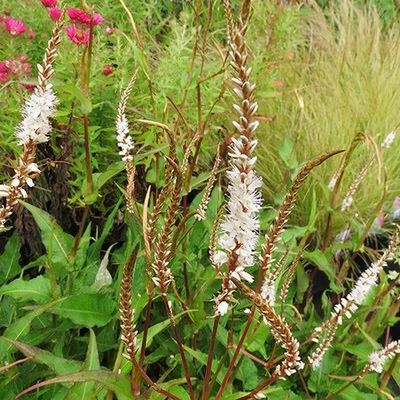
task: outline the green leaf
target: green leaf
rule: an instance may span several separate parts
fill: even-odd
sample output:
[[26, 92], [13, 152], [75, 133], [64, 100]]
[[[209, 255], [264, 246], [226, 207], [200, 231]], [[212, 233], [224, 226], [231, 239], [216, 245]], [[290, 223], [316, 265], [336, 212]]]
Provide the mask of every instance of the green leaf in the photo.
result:
[[19, 264], [20, 252], [20, 241], [18, 236], [15, 232], [14, 235], [8, 240], [3, 253], [0, 257], [0, 284], [2, 284], [13, 278], [20, 273], [21, 269]]
[[[100, 365], [98, 351], [97, 346], [96, 337], [92, 329], [90, 329], [90, 334], [88, 348], [85, 361], [82, 369], [91, 371], [100, 369]], [[65, 400], [86, 400], [95, 399], [93, 391], [96, 388], [95, 383], [91, 382], [87, 382], [85, 383], [80, 383], [73, 386], [67, 396]]]
[[108, 295], [97, 293], [99, 294], [88, 293], [69, 296], [63, 299], [53, 307], [52, 307], [50, 311], [64, 318], [68, 318], [76, 324], [88, 327], [98, 326], [99, 327], [106, 325], [113, 317], [116, 309], [115, 301]]
[[91, 102], [89, 98], [85, 96], [81, 89], [73, 84], [67, 84], [62, 87], [62, 89], [71, 94], [80, 102], [80, 106], [82, 114], [89, 114], [92, 110], [92, 106]]
[[242, 362], [235, 376], [239, 380], [243, 383], [243, 390], [250, 390], [257, 386], [258, 379], [257, 368], [253, 361], [245, 357], [244, 357]]
[[279, 154], [282, 160], [288, 168], [295, 169], [298, 165], [298, 163], [296, 159], [295, 155], [293, 151], [293, 143], [289, 138], [285, 137], [281, 146], [279, 150]]
[[51, 287], [50, 280], [43, 276], [39, 276], [30, 280], [17, 279], [13, 281], [9, 284], [4, 286], [0, 289], [0, 295], [6, 295], [11, 297], [17, 300], [26, 301], [32, 300], [39, 303], [43, 303], [51, 300]]
[[[13, 323], [4, 331], [3, 336], [5, 338], [17, 340], [23, 337], [29, 333], [31, 327], [32, 321], [57, 303], [55, 300], [54, 302], [44, 305], [29, 313], [24, 316]], [[1, 341], [0, 342], [0, 359], [8, 353], [12, 349], [13, 345], [6, 341], [0, 336]]]
[[326, 274], [330, 281], [330, 288], [337, 293], [341, 292], [342, 288], [337, 284], [336, 277], [336, 270], [334, 265], [330, 261], [326, 255], [321, 251], [321, 250], [317, 249], [311, 252], [305, 251], [303, 255], [305, 259], [309, 261], [319, 268], [320, 270]]
[[[180, 399], [185, 400], [187, 399], [187, 395], [186, 391], [179, 387], [178, 385], [186, 383], [186, 379], [184, 378], [177, 378], [179, 379], [174, 379], [170, 381], [158, 384], [162, 389], [167, 390], [177, 395]], [[154, 391], [150, 394], [149, 400], [161, 400], [166, 398], [164, 395]]]
[[77, 373], [61, 376], [41, 382], [26, 389], [19, 395], [28, 393], [38, 388], [53, 384], [62, 383], [91, 382], [95, 382], [99, 385], [103, 386], [113, 391], [119, 400], [132, 400], [130, 381], [128, 377], [124, 375], [116, 375], [110, 371], [98, 370], [93, 371], [81, 371]]
[[99, 173], [93, 173], [93, 191], [89, 194], [87, 191], [87, 184], [86, 179], [83, 183], [82, 188], [82, 192], [84, 196], [84, 200], [86, 204], [93, 204], [97, 199], [99, 190], [111, 179], [125, 168], [125, 164], [122, 162], [117, 162], [119, 163], [114, 163], [109, 166], [105, 172]]
[[[185, 351], [198, 361], [203, 365], [206, 366], [207, 364], [208, 355], [197, 350], [193, 350], [192, 348], [185, 346], [184, 347]], [[221, 384], [226, 371], [226, 368], [222, 367], [219, 372], [216, 381]], [[219, 361], [214, 359], [212, 362], [212, 364], [211, 370], [214, 374], [216, 372], [219, 364]]]
[[81, 369], [82, 365], [80, 362], [73, 360], [69, 360], [64, 358], [58, 357], [49, 352], [33, 346], [15, 340], [9, 339], [5, 339], [14, 346], [27, 357], [31, 357], [33, 361], [44, 364], [48, 367], [58, 375], [68, 374], [72, 373], [77, 372]]
[[82, 269], [85, 264], [87, 258], [87, 254], [91, 239], [91, 223], [89, 223], [86, 229], [79, 242], [79, 244], [74, 261], [74, 269], [78, 271]]
[[[107, 218], [106, 223], [105, 223], [101, 234], [98, 240], [91, 244], [88, 251], [88, 262], [92, 263], [96, 263], [100, 256], [100, 252], [104, 242], [110, 231], [113, 225], [114, 220], [117, 212], [121, 203], [122, 199], [120, 199], [112, 211]], [[94, 278], [96, 271], [91, 271], [94, 272], [93, 277]]]
[[70, 264], [69, 255], [72, 247], [73, 237], [62, 230], [53, 217], [44, 211], [28, 203], [20, 201], [31, 213], [41, 232], [42, 240], [46, 249], [50, 266], [54, 266], [56, 273], [60, 276], [65, 276]]
[[252, 335], [248, 335], [246, 342], [246, 347], [249, 351], [254, 352], [258, 351], [262, 355], [264, 359], [268, 358], [266, 353], [265, 346], [267, 339], [270, 335], [269, 327], [263, 323], [258, 326], [256, 330]]
[[369, 394], [358, 390], [356, 386], [352, 385], [345, 389], [342, 393], [338, 394], [335, 398], [339, 400], [377, 400], [379, 397], [375, 394]]

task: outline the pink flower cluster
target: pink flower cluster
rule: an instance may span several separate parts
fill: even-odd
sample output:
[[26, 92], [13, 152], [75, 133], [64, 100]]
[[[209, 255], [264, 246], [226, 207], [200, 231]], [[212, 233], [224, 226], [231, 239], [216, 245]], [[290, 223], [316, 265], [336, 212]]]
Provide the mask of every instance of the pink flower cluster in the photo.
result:
[[48, 12], [50, 17], [53, 21], [57, 21], [61, 18], [62, 12], [62, 10], [61, 9], [57, 7], [58, 0], [41, 0], [42, 5], [47, 8], [48, 8]]
[[[10, 80], [11, 78], [16, 79], [20, 79], [27, 76], [31, 75], [32, 69], [28, 56], [24, 55], [20, 55], [19, 57], [15, 58], [11, 58], [4, 61], [0, 63], [0, 82], [4, 83]], [[25, 86], [29, 90], [26, 84]]]
[[7, 16], [0, 15], [0, 27], [3, 27], [10, 35], [14, 37], [19, 36], [25, 32], [27, 32], [27, 35], [29, 39], [34, 39], [36, 35], [34, 31], [30, 28], [29, 27], [27, 31], [27, 27], [25, 23], [21, 20]]
[[88, 43], [90, 39], [90, 27], [98, 25], [102, 23], [105, 19], [99, 14], [94, 12], [90, 14], [83, 10], [72, 7], [68, 9], [68, 15], [73, 24], [66, 28], [67, 35], [71, 41], [77, 45], [84, 45]]

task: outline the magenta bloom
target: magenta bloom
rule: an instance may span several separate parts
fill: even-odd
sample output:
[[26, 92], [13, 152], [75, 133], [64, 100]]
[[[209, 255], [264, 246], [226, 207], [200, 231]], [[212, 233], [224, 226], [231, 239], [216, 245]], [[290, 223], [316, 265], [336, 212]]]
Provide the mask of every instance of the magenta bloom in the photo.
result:
[[6, 71], [5, 73], [0, 72], [0, 82], [7, 82], [9, 79], [9, 75]]
[[5, 21], [5, 27], [8, 32], [13, 36], [17, 36], [21, 34], [26, 31], [26, 26], [24, 22], [10, 17], [7, 17]]
[[31, 93], [35, 90], [36, 86], [35, 84], [31, 83], [27, 83], [25, 84], [24, 85], [24, 86], [27, 91]]
[[103, 75], [107, 76], [111, 74], [113, 71], [113, 66], [111, 65], [105, 65], [103, 68], [103, 72], [102, 70]]
[[78, 26], [74, 24], [72, 25], [67, 27], [66, 30], [67, 35], [71, 41], [78, 45], [83, 45], [88, 43], [90, 38], [90, 34], [89, 30], [84, 30], [78, 27]]
[[57, 4], [57, 0], [41, 0], [42, 4], [46, 7], [51, 8], [56, 6]]
[[58, 21], [60, 19], [62, 14], [62, 10], [56, 7], [54, 7], [49, 9], [49, 14], [50, 18], [54, 21]]
[[0, 62], [0, 82], [7, 82], [9, 78], [9, 69], [6, 64], [5, 62]]
[[68, 9], [68, 15], [71, 20], [77, 22], [79, 22], [86, 25], [97, 25], [101, 24], [104, 20], [104, 19], [100, 14], [94, 13], [92, 14], [94, 15], [89, 15], [88, 13], [83, 10], [72, 7]]
[[6, 64], [5, 62], [0, 62], [0, 73], [8, 73], [9, 69]]

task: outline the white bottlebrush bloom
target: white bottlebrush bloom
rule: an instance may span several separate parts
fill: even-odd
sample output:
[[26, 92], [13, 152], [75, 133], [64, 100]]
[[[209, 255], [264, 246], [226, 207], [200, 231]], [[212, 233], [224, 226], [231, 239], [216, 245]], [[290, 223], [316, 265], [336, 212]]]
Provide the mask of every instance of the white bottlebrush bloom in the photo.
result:
[[10, 191], [11, 187], [7, 185], [1, 184], [0, 187], [0, 198], [3, 197], [7, 197]]
[[350, 240], [352, 235], [351, 234], [351, 230], [349, 229], [344, 229], [337, 234], [335, 238], [335, 241], [339, 243], [344, 243], [349, 240]]
[[129, 126], [125, 111], [126, 110], [127, 102], [136, 81], [137, 70], [132, 77], [128, 85], [123, 92], [120, 99], [116, 121], [116, 135], [118, 146], [120, 149], [119, 153], [122, 157], [122, 159], [127, 165], [131, 163], [133, 159], [134, 142], [132, 138], [129, 133]]
[[255, 117], [258, 106], [253, 97], [255, 86], [250, 80], [251, 69], [247, 65], [248, 55], [241, 31], [234, 28], [229, 37], [229, 53], [234, 74], [232, 81], [234, 85], [233, 91], [237, 97], [238, 104], [233, 105], [234, 110], [239, 114], [237, 119], [232, 122], [239, 136], [232, 139], [229, 154], [229, 169], [226, 175], [228, 181], [226, 215], [221, 227], [222, 234], [219, 238], [217, 250], [227, 252], [226, 262], [227, 268], [226, 273], [222, 274], [223, 280], [221, 291], [215, 299], [217, 314], [221, 314], [220, 309], [222, 303], [231, 301], [234, 288], [230, 278], [252, 282], [253, 278], [244, 268], [254, 265], [254, 253], [258, 238], [259, 228], [258, 214], [262, 204], [260, 190], [262, 182], [253, 169], [256, 162], [256, 158], [253, 153], [258, 141], [254, 139], [254, 133], [259, 124]]
[[351, 206], [353, 202], [353, 197], [351, 196], [346, 196], [343, 200], [342, 204], [341, 209], [342, 212], [347, 211]]
[[228, 310], [229, 306], [229, 305], [226, 301], [222, 301], [222, 302], [218, 304], [217, 308], [217, 312], [222, 316], [226, 314]]
[[361, 275], [358, 279], [355, 285], [348, 295], [337, 304], [332, 312], [329, 320], [319, 327], [315, 329], [311, 339], [319, 344], [309, 358], [309, 361], [313, 368], [317, 368], [321, 362], [334, 337], [337, 327], [343, 323], [343, 317], [350, 318], [366, 298], [378, 281], [379, 275], [387, 264], [387, 260], [392, 258], [398, 242], [398, 233], [396, 233], [388, 248], [380, 258], [375, 262], [365, 271]]
[[267, 276], [261, 288], [261, 295], [264, 299], [268, 301], [269, 305], [271, 306], [275, 305], [276, 297], [276, 291], [275, 280], [271, 279]]
[[388, 279], [394, 281], [392, 280], [396, 280], [399, 276], [400, 273], [399, 272], [394, 270], [390, 270], [387, 274]]
[[[227, 216], [221, 226], [223, 233], [219, 242], [221, 249], [229, 252], [235, 250], [237, 257], [237, 268], [251, 266], [254, 262], [254, 249], [258, 239], [258, 232], [259, 228], [258, 213], [261, 207], [261, 196], [259, 190], [261, 186], [261, 180], [252, 169], [247, 173], [241, 172], [237, 165], [237, 160], [227, 173], [229, 181], [228, 194], [229, 192], [229, 199], [227, 205]], [[247, 158], [243, 156], [240, 160], [247, 165]], [[236, 147], [236, 142], [233, 146], [233, 152], [239, 151]]]
[[387, 149], [390, 148], [394, 141], [396, 137], [396, 132], [392, 131], [387, 135], [381, 145], [381, 146], [383, 149]]
[[119, 154], [121, 155], [124, 162], [131, 162], [133, 159], [133, 153], [134, 145], [132, 137], [129, 134], [129, 128], [127, 119], [124, 113], [118, 115], [116, 122], [117, 140], [118, 145], [120, 149]]
[[364, 301], [368, 294], [371, 290], [377, 283], [380, 272], [383, 270], [384, 265], [386, 265], [386, 262], [376, 262], [371, 265], [366, 271], [364, 271], [358, 279], [354, 287], [347, 296], [346, 299], [349, 302], [359, 305]]
[[58, 100], [53, 90], [52, 86], [49, 82], [43, 90], [39, 85], [29, 97], [22, 110], [23, 119], [16, 129], [16, 136], [19, 140], [20, 145], [26, 144], [30, 142], [37, 144], [47, 142], [52, 128], [51, 126], [50, 119], [55, 114], [55, 108], [58, 103]]
[[366, 367], [367, 371], [374, 371], [378, 373], [382, 373], [385, 362], [389, 359], [392, 359], [396, 354], [400, 354], [400, 341], [392, 341], [382, 350], [371, 353], [369, 357], [369, 362]]
[[328, 184], [328, 189], [329, 191], [333, 191], [334, 188], [337, 182], [338, 178], [337, 174], [334, 174]]

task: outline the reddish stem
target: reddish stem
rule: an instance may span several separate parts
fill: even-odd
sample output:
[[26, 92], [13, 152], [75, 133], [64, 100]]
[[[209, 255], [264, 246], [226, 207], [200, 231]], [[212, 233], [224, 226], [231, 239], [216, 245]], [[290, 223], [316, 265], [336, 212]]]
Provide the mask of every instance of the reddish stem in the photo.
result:
[[216, 338], [220, 317], [219, 315], [214, 318], [213, 330], [208, 353], [208, 357], [206, 370], [204, 378], [204, 384], [203, 389], [202, 400], [208, 400], [210, 391], [211, 389], [211, 384], [210, 375], [211, 377], [212, 364], [214, 353]]

